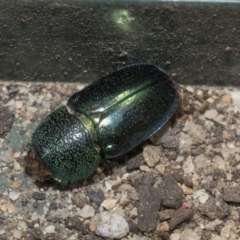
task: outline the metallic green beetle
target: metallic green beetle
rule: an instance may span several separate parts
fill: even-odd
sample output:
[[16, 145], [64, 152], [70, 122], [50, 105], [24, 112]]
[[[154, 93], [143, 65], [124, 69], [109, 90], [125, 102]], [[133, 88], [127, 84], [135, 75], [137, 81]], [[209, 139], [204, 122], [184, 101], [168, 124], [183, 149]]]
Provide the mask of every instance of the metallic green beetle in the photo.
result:
[[87, 178], [91, 174], [95, 171], [100, 162], [106, 159], [111, 159], [126, 153], [144, 141], [161, 128], [171, 117], [177, 109], [179, 102], [179, 96], [177, 88], [164, 71], [155, 66], [147, 64], [137, 64], [124, 67], [102, 78], [76, 93], [68, 100], [67, 106], [60, 107], [55, 110], [38, 126], [31, 139], [31, 149], [29, 153], [25, 158], [26, 167], [36, 179], [43, 180], [51, 177], [58, 181], [63, 182], [73, 181]]

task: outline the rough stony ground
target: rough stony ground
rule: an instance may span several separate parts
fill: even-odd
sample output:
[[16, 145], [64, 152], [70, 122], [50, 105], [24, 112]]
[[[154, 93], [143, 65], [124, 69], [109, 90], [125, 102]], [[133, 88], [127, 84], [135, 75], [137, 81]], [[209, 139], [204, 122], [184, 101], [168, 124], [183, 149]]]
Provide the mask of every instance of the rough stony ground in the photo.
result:
[[31, 134], [44, 117], [52, 110], [61, 104], [65, 104], [68, 97], [83, 86], [51, 83], [43, 84], [1, 82], [0, 87], [0, 219], [0, 239], [14, 239], [35, 240], [46, 239], [57, 240], [90, 239], [96, 240], [112, 238], [119, 239], [132, 239], [211, 240], [239, 239], [240, 233], [240, 117], [240, 90], [236, 89], [200, 87], [189, 88], [196, 97], [193, 103], [195, 110], [174, 119], [170, 122], [157, 134], [144, 144], [128, 154], [112, 162], [107, 166], [101, 165], [93, 175], [85, 181], [62, 185], [53, 181], [41, 183], [35, 181], [24, 173], [23, 157], [27, 154], [29, 141]]

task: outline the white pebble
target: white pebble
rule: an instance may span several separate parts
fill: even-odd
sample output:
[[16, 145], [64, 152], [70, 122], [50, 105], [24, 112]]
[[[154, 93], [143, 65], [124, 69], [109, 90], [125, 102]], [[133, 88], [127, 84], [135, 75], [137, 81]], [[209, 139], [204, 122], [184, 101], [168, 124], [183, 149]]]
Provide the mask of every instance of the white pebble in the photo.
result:
[[94, 216], [95, 212], [94, 208], [92, 206], [86, 205], [80, 210], [79, 215], [84, 218], [89, 218]]
[[208, 200], [209, 196], [205, 191], [204, 189], [200, 189], [196, 191], [193, 193], [193, 199], [198, 199], [200, 203], [204, 203]]
[[20, 162], [14, 161], [14, 165], [13, 163], [15, 171], [20, 171], [21, 167], [19, 163]]
[[230, 93], [232, 98], [232, 103], [235, 105], [240, 105], [240, 91], [233, 91], [235, 92], [231, 91]]
[[13, 201], [15, 201], [19, 198], [20, 194], [20, 193], [12, 191], [12, 192], [9, 193], [9, 198]]
[[228, 141], [227, 146], [229, 149], [234, 149], [236, 147], [234, 143], [233, 142], [229, 142]]
[[149, 172], [150, 170], [150, 168], [148, 166], [142, 165], [140, 167], [141, 172], [142, 171]]
[[192, 161], [191, 157], [188, 157], [184, 163], [183, 164], [182, 168], [185, 174], [187, 174], [194, 173], [195, 169], [194, 165]]
[[50, 225], [46, 227], [45, 230], [46, 233], [54, 233], [55, 231], [55, 227], [52, 225]]
[[177, 233], [174, 233], [170, 235], [170, 240], [180, 240], [181, 235]]
[[108, 191], [112, 189], [112, 186], [110, 182], [108, 180], [107, 182], [106, 180], [105, 185]]
[[106, 212], [106, 211], [99, 214], [99, 220], [97, 224], [96, 234], [100, 235], [101, 237], [115, 239], [120, 239], [127, 235], [129, 231], [129, 227], [127, 222], [121, 215], [116, 212]]
[[101, 206], [107, 210], [109, 210], [116, 206], [116, 202], [118, 202], [114, 199], [106, 199], [102, 202]]
[[218, 116], [218, 112], [214, 109], [209, 109], [211, 110], [207, 110], [204, 114], [205, 118], [209, 119], [213, 119], [216, 118], [217, 114]]

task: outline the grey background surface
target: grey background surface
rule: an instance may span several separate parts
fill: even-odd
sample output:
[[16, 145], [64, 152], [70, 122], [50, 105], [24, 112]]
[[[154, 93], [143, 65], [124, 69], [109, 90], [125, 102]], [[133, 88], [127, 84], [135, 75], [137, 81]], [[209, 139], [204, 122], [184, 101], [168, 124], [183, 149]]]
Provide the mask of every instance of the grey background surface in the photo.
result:
[[184, 84], [239, 85], [240, 81], [240, 49], [239, 44], [240, 40], [240, 5], [236, 4], [204, 3], [166, 3], [141, 1], [135, 2], [89, 1], [17, 1], [1, 0], [0, 5], [0, 80], [30, 81], [76, 81], [89, 83], [122, 66], [131, 62], [148, 62], [160, 66], [170, 74], [174, 73], [176, 81]]

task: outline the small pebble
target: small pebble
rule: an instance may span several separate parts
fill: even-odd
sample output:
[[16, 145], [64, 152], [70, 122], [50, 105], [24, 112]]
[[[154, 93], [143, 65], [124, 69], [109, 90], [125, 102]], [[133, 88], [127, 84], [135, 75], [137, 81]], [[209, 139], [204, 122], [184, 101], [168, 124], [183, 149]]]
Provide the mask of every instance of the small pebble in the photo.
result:
[[170, 240], [180, 240], [181, 236], [181, 235], [177, 233], [174, 233], [170, 235]]
[[16, 171], [20, 171], [21, 167], [19, 163], [20, 162], [14, 161], [14, 170]]
[[157, 231], [160, 232], [168, 232], [169, 230], [169, 224], [165, 221], [161, 223], [158, 227]]
[[192, 127], [190, 131], [189, 132], [189, 136], [192, 138], [192, 142], [194, 145], [198, 145], [204, 143], [206, 139], [206, 133], [205, 128], [202, 127], [204, 126], [200, 126], [202, 125], [192, 123]]
[[127, 222], [121, 215], [116, 212], [103, 212], [99, 214], [99, 220], [96, 227], [96, 234], [102, 236], [100, 237], [115, 239], [121, 239], [127, 235], [129, 231], [129, 226]]
[[15, 159], [19, 158], [20, 154], [19, 152], [15, 152], [14, 151], [13, 156]]
[[10, 187], [13, 189], [18, 189], [22, 186], [23, 182], [22, 180], [17, 180], [19, 181], [15, 181], [10, 184]]
[[32, 111], [28, 110], [26, 111], [26, 115], [25, 115], [27, 120], [32, 120], [33, 119], [35, 115]]
[[39, 205], [38, 201], [34, 201], [33, 203], [33, 207], [36, 208], [40, 207], [39, 206]]
[[69, 215], [69, 210], [66, 208], [62, 209], [58, 209], [50, 212], [49, 217], [48, 215], [47, 220], [54, 222], [62, 222], [67, 219], [67, 218]]
[[21, 109], [23, 105], [23, 102], [21, 101], [17, 101], [14, 103], [14, 107], [17, 109]]
[[176, 78], [177, 76], [177, 72], [176, 74], [175, 72], [171, 74], [172, 79], [173, 78]]
[[46, 194], [42, 192], [34, 192], [32, 195], [33, 198], [37, 200], [45, 200], [46, 198]]
[[154, 167], [159, 161], [162, 154], [161, 155], [161, 150], [157, 147], [150, 145], [146, 145], [148, 146], [143, 147], [143, 156], [144, 160], [147, 164], [150, 167]]
[[185, 228], [182, 234], [181, 235], [181, 240], [191, 240], [189, 239], [194, 240], [192, 239], [197, 240], [201, 240], [201, 236], [197, 233], [196, 234], [195, 229]]
[[193, 189], [189, 187], [184, 184], [183, 183], [182, 189], [184, 194], [187, 195], [191, 195], [193, 193]]
[[192, 161], [192, 158], [189, 156], [184, 162], [182, 168], [185, 173], [186, 174], [190, 174], [194, 172], [195, 171], [195, 167]]
[[95, 189], [90, 191], [88, 195], [91, 201], [99, 205], [103, 202], [104, 198], [104, 196], [103, 191], [99, 188], [100, 189]]
[[94, 216], [95, 212], [94, 208], [92, 206], [86, 205], [80, 210], [79, 215], [84, 218], [89, 218]]
[[204, 189], [200, 189], [196, 191], [193, 193], [193, 199], [200, 199], [198, 200], [202, 203], [204, 203], [208, 200], [209, 196], [205, 191]]
[[21, 239], [22, 233], [23, 232], [19, 230], [15, 230], [13, 234], [13, 237], [16, 239]]
[[188, 202], [183, 202], [182, 204], [182, 208], [185, 209], [191, 209], [192, 208], [192, 204]]
[[205, 225], [205, 229], [212, 231], [216, 228], [216, 226], [220, 225], [224, 222], [218, 219], [216, 219], [214, 220], [209, 222]]
[[221, 103], [226, 104], [228, 105], [232, 103], [232, 99], [230, 94], [225, 94], [227, 95], [223, 95], [221, 98]]
[[172, 218], [172, 216], [175, 210], [171, 209], [165, 209], [167, 210], [163, 210], [159, 212], [159, 221], [161, 222], [166, 221]]
[[15, 201], [19, 198], [20, 194], [19, 192], [15, 192], [13, 191], [9, 193], [9, 198], [13, 201]]
[[204, 114], [204, 117], [208, 119], [214, 119], [218, 114], [218, 112], [214, 109], [209, 109], [211, 110], [207, 110]]
[[52, 225], [48, 226], [45, 228], [46, 233], [50, 234], [55, 232], [55, 227]]
[[188, 208], [180, 208], [175, 211], [174, 212], [172, 217], [170, 221], [169, 222], [169, 226], [170, 230], [172, 230], [176, 228], [180, 223], [181, 225], [181, 223], [186, 221], [186, 222], [193, 218], [194, 214], [194, 211], [192, 209]]
[[101, 206], [107, 210], [109, 210], [115, 207], [116, 206], [116, 202], [118, 202], [114, 199], [106, 199], [102, 202]]
[[6, 204], [6, 208], [8, 212], [9, 213], [13, 213], [15, 210], [15, 208], [11, 203], [7, 202]]
[[240, 130], [239, 126], [236, 130], [237, 137], [238, 136], [240, 136]]
[[12, 100], [11, 100], [6, 104], [4, 105], [9, 107], [14, 106], [15, 102], [13, 98]]
[[7, 213], [7, 208], [6, 204], [2, 204], [1, 206], [0, 204], [0, 210], [5, 213], [6, 211]]
[[232, 102], [235, 106], [236, 105], [240, 106], [240, 91], [233, 91], [231, 92]]
[[239, 204], [240, 202], [240, 187], [238, 184], [237, 186], [225, 187], [223, 192], [223, 196], [222, 196], [224, 201], [226, 202], [237, 203]]
[[141, 171], [148, 172], [150, 171], [150, 168], [149, 167], [145, 165], [141, 165], [140, 168]]
[[29, 101], [32, 103], [33, 103], [37, 100], [37, 96], [36, 96], [31, 93], [29, 93], [28, 96]]
[[228, 53], [232, 52], [231, 46], [230, 48], [229, 46], [225, 48], [225, 52]]
[[155, 169], [159, 172], [161, 176], [163, 176], [165, 172], [165, 165], [163, 164], [157, 164], [159, 165], [155, 166]]
[[227, 146], [229, 149], [234, 149], [236, 147], [234, 143], [233, 142], [229, 142], [228, 141]]
[[[0, 104], [0, 134], [0, 138], [4, 138], [8, 133], [11, 129], [14, 121], [14, 113], [10, 111], [7, 107], [2, 107], [2, 105]], [[2, 156], [2, 151], [1, 154]], [[1, 98], [1, 94], [0, 96]], [[1, 103], [1, 100], [0, 102]]]
[[132, 201], [130, 202], [134, 201], [137, 201], [139, 198], [138, 193], [135, 188], [128, 184], [122, 184], [118, 189], [119, 192], [121, 192], [122, 196], [126, 195], [128, 200]]
[[231, 224], [227, 224], [227, 222], [224, 227], [222, 229], [220, 234], [221, 236], [227, 238], [225, 239], [229, 239], [231, 234], [232, 228]]
[[112, 186], [110, 182], [108, 181], [106, 181], [105, 184], [105, 186], [108, 191], [112, 189]]
[[224, 131], [223, 134], [223, 138], [226, 140], [230, 141], [232, 138], [232, 134], [230, 132], [226, 131]]

